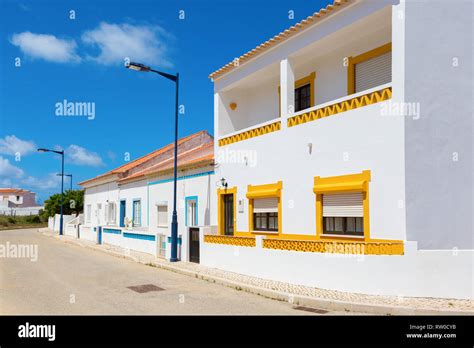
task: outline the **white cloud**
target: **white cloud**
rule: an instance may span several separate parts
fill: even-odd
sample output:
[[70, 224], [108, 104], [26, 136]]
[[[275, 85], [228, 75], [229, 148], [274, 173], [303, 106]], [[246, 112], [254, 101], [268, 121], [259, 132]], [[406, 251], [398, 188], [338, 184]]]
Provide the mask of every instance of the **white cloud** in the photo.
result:
[[88, 58], [105, 65], [116, 64], [124, 64], [124, 59], [128, 57], [132, 61], [142, 62], [147, 64], [151, 64], [163, 67], [171, 67], [172, 65], [167, 56], [168, 49], [167, 45], [172, 36], [159, 26], [136, 26], [129, 24], [110, 24], [103, 21], [97, 28], [83, 33], [82, 38], [84, 43], [97, 47], [100, 51], [97, 56]]
[[43, 59], [47, 61], [63, 63], [68, 62], [78, 62], [82, 59], [75, 52], [77, 46], [74, 40], [59, 39], [53, 35], [43, 34], [37, 34], [26, 31], [27, 32], [17, 33], [12, 36], [11, 41], [12, 44], [19, 47], [24, 54], [32, 58]]
[[43, 178], [39, 178], [30, 176], [28, 176], [20, 181], [23, 186], [28, 186], [34, 189], [46, 190], [58, 188], [60, 187], [61, 180], [61, 176], [57, 176], [57, 174], [55, 173], [50, 173], [47, 177]]
[[18, 167], [15, 166], [11, 164], [9, 160], [0, 156], [0, 178], [4, 179], [9, 180], [12, 178], [20, 178], [24, 175], [24, 171]]
[[35, 151], [36, 147], [35, 143], [32, 141], [21, 140], [14, 135], [6, 136], [4, 138], [0, 138], [0, 154], [12, 155], [16, 155], [18, 153], [23, 156]]
[[89, 151], [86, 149], [80, 146], [72, 144], [65, 151], [66, 158], [72, 163], [77, 165], [98, 166], [102, 166], [103, 162], [101, 158], [97, 153]]

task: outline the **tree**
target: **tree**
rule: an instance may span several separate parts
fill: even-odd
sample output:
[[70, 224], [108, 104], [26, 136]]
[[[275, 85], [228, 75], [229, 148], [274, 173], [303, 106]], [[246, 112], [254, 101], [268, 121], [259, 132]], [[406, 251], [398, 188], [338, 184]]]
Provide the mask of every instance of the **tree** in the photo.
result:
[[[84, 190], [67, 190], [64, 194], [63, 215], [69, 215], [73, 214], [76, 215], [83, 212]], [[45, 207], [41, 217], [45, 218], [54, 216], [56, 214], [60, 214], [61, 198], [61, 194], [54, 194], [44, 201]]]

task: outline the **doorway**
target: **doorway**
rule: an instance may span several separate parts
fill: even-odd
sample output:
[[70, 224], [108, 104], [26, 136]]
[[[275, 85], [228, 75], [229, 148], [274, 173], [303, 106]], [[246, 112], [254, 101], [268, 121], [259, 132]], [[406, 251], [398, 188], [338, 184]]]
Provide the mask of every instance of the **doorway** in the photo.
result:
[[199, 263], [200, 261], [200, 254], [199, 233], [199, 228], [192, 227], [190, 228], [189, 229], [189, 258], [190, 262]]
[[234, 195], [232, 194], [224, 194], [223, 197], [223, 209], [224, 235], [228, 235], [233, 236], [234, 234]]
[[124, 227], [125, 226], [124, 219], [125, 221], [126, 211], [126, 202], [125, 200], [121, 200], [120, 203], [120, 216], [119, 225], [120, 227]]

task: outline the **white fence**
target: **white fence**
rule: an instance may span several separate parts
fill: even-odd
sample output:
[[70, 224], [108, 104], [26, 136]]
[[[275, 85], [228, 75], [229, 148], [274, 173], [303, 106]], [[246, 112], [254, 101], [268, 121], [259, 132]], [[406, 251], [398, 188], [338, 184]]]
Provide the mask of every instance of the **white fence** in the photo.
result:
[[2, 207], [4, 206], [0, 207], [0, 215], [15, 216], [25, 216], [38, 215], [40, 211], [41, 210], [45, 208], [43, 206], [29, 207]]

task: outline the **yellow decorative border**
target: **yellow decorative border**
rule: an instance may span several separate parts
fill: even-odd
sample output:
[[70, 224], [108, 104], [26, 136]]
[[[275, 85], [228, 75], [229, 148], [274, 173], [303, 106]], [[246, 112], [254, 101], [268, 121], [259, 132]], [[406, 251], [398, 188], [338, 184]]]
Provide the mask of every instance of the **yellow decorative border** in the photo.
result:
[[214, 235], [204, 235], [204, 243], [220, 244], [240, 246], [249, 247], [254, 247], [256, 246], [256, 242], [254, 237], [238, 237], [234, 236]]
[[384, 101], [392, 98], [392, 88], [390, 87], [367, 94], [347, 100], [315, 110], [299, 115], [288, 118], [287, 123], [288, 127], [291, 127], [299, 125], [325, 117], [331, 116], [340, 113]]
[[245, 140], [273, 132], [281, 130], [281, 123], [282, 122], [278, 121], [273, 123], [242, 132], [243, 133], [236, 134], [219, 140], [218, 142], [219, 146], [223, 146], [231, 144], [237, 142]]
[[369, 242], [327, 241], [315, 241], [293, 240], [269, 239], [263, 239], [263, 248], [282, 250], [288, 250], [304, 252], [334, 253], [339, 254], [381, 255], [404, 255], [404, 245], [402, 241], [390, 242]]

